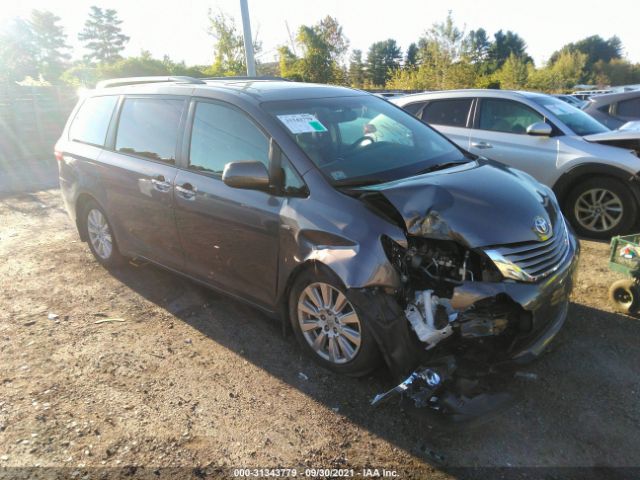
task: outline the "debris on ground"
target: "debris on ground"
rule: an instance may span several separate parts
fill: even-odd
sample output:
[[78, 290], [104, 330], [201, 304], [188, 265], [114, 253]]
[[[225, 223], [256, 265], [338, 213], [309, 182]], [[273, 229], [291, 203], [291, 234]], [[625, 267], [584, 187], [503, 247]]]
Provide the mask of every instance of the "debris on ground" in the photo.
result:
[[119, 318], [103, 318], [105, 319], [96, 320], [94, 323], [94, 324], [98, 324], [110, 322], [125, 322], [125, 319]]
[[305, 374], [303, 372], [299, 372], [298, 374], [298, 378], [304, 381], [308, 381], [309, 379], [309, 377]]

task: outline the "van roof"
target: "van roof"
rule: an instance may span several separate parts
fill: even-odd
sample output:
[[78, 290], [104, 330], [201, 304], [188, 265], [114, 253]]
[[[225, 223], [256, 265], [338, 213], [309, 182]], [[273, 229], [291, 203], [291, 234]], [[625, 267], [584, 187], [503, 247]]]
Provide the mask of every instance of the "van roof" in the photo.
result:
[[283, 79], [272, 78], [227, 77], [210, 79], [206, 78], [198, 79], [190, 77], [131, 77], [133, 78], [115, 79], [99, 83], [96, 92], [107, 90], [114, 93], [160, 93], [168, 87], [183, 89], [191, 95], [201, 95], [206, 96], [207, 92], [222, 91], [229, 93], [233, 92], [243, 96], [248, 96], [257, 101], [272, 101], [362, 95], [367, 93], [358, 90], [345, 87], [288, 81]]

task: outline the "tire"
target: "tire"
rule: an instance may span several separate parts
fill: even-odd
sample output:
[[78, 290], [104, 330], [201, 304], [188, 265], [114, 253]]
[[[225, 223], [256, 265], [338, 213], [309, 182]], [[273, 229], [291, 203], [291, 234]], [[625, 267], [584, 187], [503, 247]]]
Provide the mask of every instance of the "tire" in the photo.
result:
[[[338, 373], [356, 377], [364, 376], [379, 366], [381, 357], [376, 342], [365, 321], [361, 305], [357, 305], [338, 279], [332, 274], [321, 269], [303, 271], [295, 280], [289, 295], [289, 316], [296, 338], [307, 355], [325, 368]], [[303, 325], [307, 326], [303, 332]]]
[[639, 289], [634, 280], [630, 279], [624, 279], [614, 282], [609, 289], [609, 299], [610, 301], [618, 312], [629, 315], [636, 313], [639, 301], [640, 293]]
[[631, 191], [622, 181], [609, 177], [593, 178], [581, 182], [570, 191], [565, 204], [565, 214], [578, 235], [589, 238], [598, 239], [608, 239], [613, 236], [627, 233], [631, 231], [635, 223], [638, 211], [638, 205]]
[[107, 268], [113, 268], [124, 264], [124, 258], [120, 253], [118, 249], [113, 229], [103, 209], [94, 200], [90, 200], [84, 204], [82, 211], [82, 223], [89, 248], [97, 261]]

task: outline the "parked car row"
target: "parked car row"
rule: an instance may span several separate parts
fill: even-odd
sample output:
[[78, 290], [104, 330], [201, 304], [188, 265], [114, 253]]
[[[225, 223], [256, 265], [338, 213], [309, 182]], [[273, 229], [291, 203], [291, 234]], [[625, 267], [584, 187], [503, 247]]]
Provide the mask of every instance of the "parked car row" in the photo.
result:
[[[142, 258], [254, 305], [282, 319], [312, 358], [331, 370], [352, 375], [365, 375], [384, 361], [402, 383], [388, 394], [402, 391], [412, 404], [456, 417], [480, 413], [492, 404], [481, 381], [499, 366], [527, 363], [539, 356], [566, 320], [579, 246], [550, 187], [560, 181], [577, 206], [578, 227], [599, 233], [624, 227], [637, 209], [630, 179], [637, 159], [624, 150], [599, 143], [593, 135], [607, 135], [606, 129], [586, 115], [553, 98], [504, 93], [495, 98], [482, 91], [407, 97], [401, 103], [412, 115], [381, 98], [347, 88], [272, 80], [244, 79], [205, 80], [165, 77], [108, 81], [80, 101], [55, 148], [64, 203], [80, 235], [100, 263], [111, 268], [127, 258]], [[611, 175], [608, 182], [588, 183], [592, 165], [581, 160], [588, 150]], [[599, 224], [582, 215], [582, 209], [600, 209]], [[482, 158], [490, 149], [502, 163]], [[456, 144], [414, 116], [432, 123]], [[549, 160], [555, 150], [558, 167]], [[532, 171], [542, 183], [520, 169]], [[577, 173], [568, 166], [587, 168]]]
[[500, 162], [528, 173], [542, 183], [552, 188], [567, 218], [579, 234], [593, 238], [609, 239], [612, 235], [628, 233], [636, 223], [640, 199], [639, 173], [640, 169], [640, 133], [636, 131], [612, 131], [586, 113], [552, 96], [537, 93], [493, 90], [462, 90], [458, 91], [434, 92], [397, 97], [390, 100], [434, 127], [465, 150]]
[[611, 129], [618, 129], [629, 122], [640, 120], [640, 91], [628, 91], [630, 92], [614, 93], [595, 96], [590, 98], [587, 104], [583, 107], [586, 112]]

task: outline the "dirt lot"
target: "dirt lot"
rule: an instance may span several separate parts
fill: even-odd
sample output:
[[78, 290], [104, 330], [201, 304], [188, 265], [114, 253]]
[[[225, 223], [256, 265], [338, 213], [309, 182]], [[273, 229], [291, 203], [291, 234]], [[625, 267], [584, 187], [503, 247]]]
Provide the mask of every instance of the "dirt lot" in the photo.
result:
[[[283, 338], [278, 324], [257, 311], [151, 266], [129, 266], [112, 273], [99, 266], [78, 238], [55, 190], [1, 196], [0, 202], [0, 479], [26, 475], [23, 466], [56, 467], [30, 473], [72, 478], [149, 474], [149, 478], [205, 477], [209, 474], [231, 475], [233, 467], [296, 467], [300, 476], [305, 467], [334, 467], [395, 469], [401, 478], [502, 478], [511, 474], [526, 479], [549, 474], [556, 478], [632, 478], [640, 473], [640, 321], [613, 313], [606, 300], [607, 285], [617, 277], [607, 270], [607, 244], [583, 242], [579, 279], [567, 323], [547, 355], [526, 370], [538, 377], [514, 379], [510, 389], [517, 399], [511, 408], [481, 425], [446, 428], [412, 416], [390, 403], [374, 410], [367, 405], [373, 395], [391, 385], [384, 372], [363, 380], [344, 379], [319, 368], [302, 355], [293, 338]], [[493, 470], [486, 467], [564, 467], [557, 470]], [[637, 469], [608, 471], [611, 466]], [[589, 466], [589, 470], [564, 469]], [[115, 318], [123, 321], [96, 322]], [[163, 467], [185, 467], [171, 471]]]

